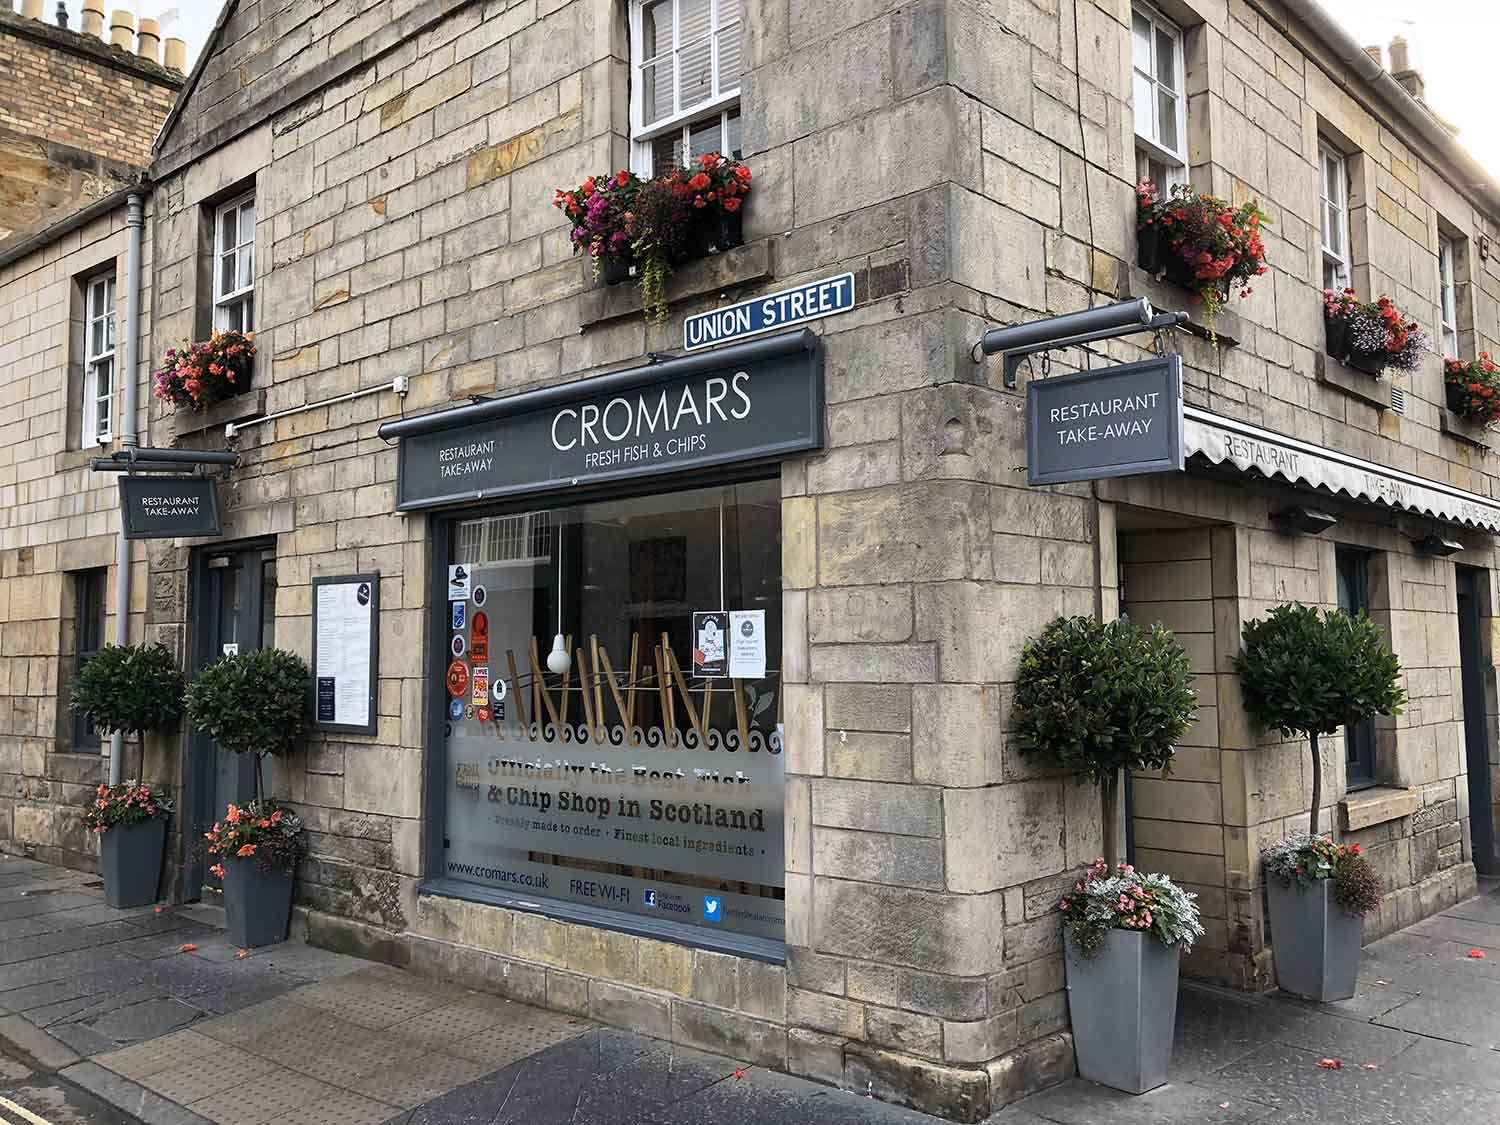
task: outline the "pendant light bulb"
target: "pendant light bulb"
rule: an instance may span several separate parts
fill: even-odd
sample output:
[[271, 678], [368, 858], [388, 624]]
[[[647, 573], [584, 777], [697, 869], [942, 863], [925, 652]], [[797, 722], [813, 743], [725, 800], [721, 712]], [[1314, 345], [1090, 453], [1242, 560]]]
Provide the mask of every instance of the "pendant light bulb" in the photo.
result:
[[555, 635], [553, 646], [547, 658], [548, 669], [554, 674], [561, 675], [567, 672], [571, 666], [571, 658], [567, 650], [564, 636], [559, 633]]

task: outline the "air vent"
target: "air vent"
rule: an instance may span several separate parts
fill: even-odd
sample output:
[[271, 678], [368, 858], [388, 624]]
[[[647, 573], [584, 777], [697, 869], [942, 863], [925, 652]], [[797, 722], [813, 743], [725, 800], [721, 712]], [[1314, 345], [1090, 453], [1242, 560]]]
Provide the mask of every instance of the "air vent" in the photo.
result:
[[1406, 393], [1404, 389], [1392, 386], [1390, 392], [1391, 409], [1398, 415], [1404, 416], [1406, 405]]

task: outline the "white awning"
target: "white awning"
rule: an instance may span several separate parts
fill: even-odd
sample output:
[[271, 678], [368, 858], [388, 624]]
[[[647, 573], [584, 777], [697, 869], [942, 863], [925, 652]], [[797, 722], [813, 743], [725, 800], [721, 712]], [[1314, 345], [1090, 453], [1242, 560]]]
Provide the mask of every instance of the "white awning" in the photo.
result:
[[1493, 532], [1500, 532], [1500, 502], [1187, 405], [1184, 410], [1184, 441], [1186, 457], [1200, 456], [1215, 465], [1228, 465], [1363, 501]]

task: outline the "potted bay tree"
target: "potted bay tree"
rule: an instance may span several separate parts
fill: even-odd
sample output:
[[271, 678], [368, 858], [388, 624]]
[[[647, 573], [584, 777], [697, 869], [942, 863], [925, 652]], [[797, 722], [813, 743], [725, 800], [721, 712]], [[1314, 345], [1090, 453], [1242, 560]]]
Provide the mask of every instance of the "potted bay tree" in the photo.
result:
[[255, 798], [243, 807], [232, 803], [206, 836], [206, 851], [216, 859], [211, 870], [223, 880], [226, 920], [232, 942], [246, 948], [282, 942], [287, 936], [293, 896], [295, 867], [303, 848], [303, 825], [298, 817], [262, 792], [262, 763], [266, 755], [286, 756], [301, 742], [309, 724], [309, 671], [304, 661], [295, 654], [275, 649], [263, 649], [223, 658], [206, 667], [187, 688], [186, 703], [189, 719], [198, 730], [214, 738], [224, 751], [254, 755]]
[[1322, 793], [1321, 737], [1373, 716], [1399, 714], [1407, 698], [1400, 684], [1400, 665], [1379, 626], [1363, 612], [1354, 617], [1340, 610], [1323, 612], [1296, 602], [1277, 606], [1264, 618], [1248, 622], [1243, 629], [1243, 651], [1235, 659], [1247, 712], [1260, 726], [1288, 737], [1307, 738], [1310, 749], [1311, 805], [1308, 834], [1294, 834], [1264, 851], [1274, 958], [1279, 986], [1285, 991], [1321, 1001], [1345, 999], [1354, 995], [1363, 936], [1362, 918], [1380, 905], [1380, 881], [1357, 845], [1341, 846], [1319, 833]]
[[1015, 699], [1016, 731], [1019, 748], [1090, 776], [1100, 787], [1104, 853], [1057, 904], [1063, 918], [1068, 999], [1079, 1071], [1088, 1080], [1138, 1094], [1165, 1083], [1172, 1052], [1180, 954], [1203, 934], [1195, 899], [1164, 875], [1138, 873], [1131, 865], [1117, 862], [1120, 771], [1169, 768], [1177, 742], [1192, 721], [1197, 705], [1187, 655], [1170, 632], [1161, 626], [1143, 627], [1122, 619], [1106, 623], [1085, 617], [1055, 619], [1023, 652]]
[[[176, 721], [183, 707], [184, 680], [171, 653], [160, 645], [105, 645], [83, 664], [74, 680], [69, 706], [73, 712], [88, 715], [99, 734], [134, 733], [141, 742], [144, 765], [144, 732], [170, 726]], [[85, 809], [85, 824], [100, 837], [101, 863], [107, 904], [117, 908], [141, 906], [156, 902], [172, 801], [149, 786], [130, 782], [115, 786], [101, 785]]]

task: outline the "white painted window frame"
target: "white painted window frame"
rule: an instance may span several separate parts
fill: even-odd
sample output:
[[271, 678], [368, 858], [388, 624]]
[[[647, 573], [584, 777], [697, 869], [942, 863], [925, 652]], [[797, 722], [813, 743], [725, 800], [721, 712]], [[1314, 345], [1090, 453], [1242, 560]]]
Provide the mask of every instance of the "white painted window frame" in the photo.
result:
[[[632, 0], [630, 10], [630, 77], [631, 167], [636, 174], [648, 178], [653, 175], [653, 142], [674, 132], [681, 134], [684, 153], [687, 149], [690, 128], [718, 115], [721, 125], [721, 152], [728, 152], [729, 113], [740, 105], [740, 85], [721, 90], [719, 53], [722, 33], [731, 26], [738, 35], [743, 30], [743, 4], [739, 16], [728, 25], [720, 25], [721, 0], [711, 0], [710, 32], [711, 66], [711, 93], [708, 99], [685, 109], [680, 108], [680, 63], [679, 20], [681, 0], [669, 0], [672, 10], [672, 47], [648, 60], [641, 56], [644, 25], [644, 8], [654, 0]], [[649, 125], [645, 123], [644, 67], [668, 56], [672, 58], [673, 113]]]
[[[1166, 190], [1179, 183], [1186, 183], [1188, 176], [1187, 129], [1187, 98], [1185, 68], [1185, 39], [1181, 28], [1157, 9], [1146, 3], [1137, 2], [1132, 5], [1131, 49], [1132, 55], [1132, 79], [1131, 96], [1134, 97], [1134, 76], [1138, 75], [1150, 84], [1151, 94], [1150, 112], [1152, 135], [1146, 135], [1136, 130], [1137, 153], [1166, 166], [1169, 182], [1160, 186]], [[1176, 130], [1180, 148], [1175, 150], [1161, 143], [1160, 105], [1158, 93], [1161, 88], [1173, 96], [1176, 108]], [[1157, 77], [1157, 35], [1158, 31], [1173, 40], [1175, 61], [1172, 86], [1165, 86]], [[1151, 27], [1149, 57], [1143, 60], [1135, 57], [1134, 19], [1138, 16], [1146, 20]]]
[[[1321, 136], [1318, 143], [1319, 158], [1320, 237], [1325, 287], [1339, 291], [1352, 285], [1352, 270], [1349, 211], [1350, 177], [1348, 156]], [[1337, 248], [1330, 242], [1328, 224], [1330, 206], [1336, 213], [1338, 244]], [[1335, 164], [1336, 172], [1333, 197], [1328, 192], [1327, 164], [1330, 160]], [[1334, 284], [1328, 285], [1327, 269], [1331, 266], [1334, 270]]]
[[1456, 240], [1446, 235], [1439, 235], [1438, 264], [1439, 308], [1443, 352], [1444, 358], [1459, 358], [1459, 334], [1457, 320], [1456, 277]]
[[[254, 240], [254, 221], [247, 241], [243, 239], [240, 222], [242, 209], [248, 205], [254, 214], [255, 196], [251, 191], [223, 204], [216, 210], [213, 234], [213, 326], [215, 330], [231, 329], [248, 332], [254, 331], [254, 295], [255, 283]], [[238, 285], [232, 290], [223, 289], [223, 271], [225, 259], [234, 258], [234, 276], [237, 283], [241, 275], [241, 257], [249, 254], [251, 267], [249, 285]], [[226, 219], [232, 213], [235, 220], [235, 243], [230, 249], [224, 249], [223, 233]], [[248, 316], [241, 311], [247, 304], [249, 309]]]
[[[111, 272], [90, 277], [85, 283], [84, 353], [84, 381], [80, 431], [81, 448], [110, 443], [114, 438], [115, 410], [116, 289], [115, 275]], [[95, 348], [95, 327], [100, 330], [102, 346]]]

